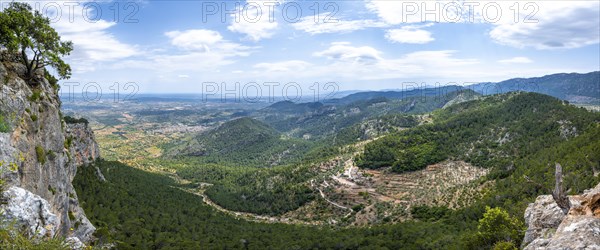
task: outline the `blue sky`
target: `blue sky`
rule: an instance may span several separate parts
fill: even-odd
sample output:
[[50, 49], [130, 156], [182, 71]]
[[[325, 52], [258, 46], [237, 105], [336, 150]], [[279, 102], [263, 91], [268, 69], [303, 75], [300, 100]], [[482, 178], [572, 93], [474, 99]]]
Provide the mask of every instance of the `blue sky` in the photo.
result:
[[[66, 2], [59, 2], [61, 18], [53, 24], [63, 37], [74, 42], [76, 50], [68, 59], [74, 70], [71, 82], [77, 82], [80, 89], [88, 82], [98, 83], [105, 92], [117, 81], [121, 86], [128, 82], [135, 82], [142, 93], [189, 93], [202, 91], [202, 82], [224, 82], [232, 87], [234, 83], [296, 82], [304, 87], [315, 83], [335, 82], [341, 90], [400, 89], [404, 82], [416, 82], [430, 85], [454, 83], [461, 84], [485, 81], [496, 81], [517, 77], [528, 77], [563, 72], [587, 72], [600, 70], [600, 5], [598, 1], [572, 1], [518, 2], [518, 9], [515, 1], [487, 2], [468, 1], [477, 5], [470, 10], [464, 1], [333, 1], [325, 10], [326, 1], [240, 2], [237, 11], [232, 1], [226, 1], [229, 12], [222, 15], [222, 1], [127, 1], [77, 2], [70, 20]], [[203, 20], [209, 5], [220, 8]], [[269, 20], [268, 5], [274, 5], [274, 20]], [[314, 17], [315, 3], [319, 3], [319, 19]], [[44, 2], [39, 2], [51, 14], [57, 14]], [[296, 7], [303, 13], [294, 19]], [[262, 15], [256, 16], [257, 6], [261, 7]], [[333, 17], [327, 22], [323, 19], [328, 15]], [[424, 13], [423, 8], [436, 10]], [[116, 5], [120, 11], [115, 15]]]

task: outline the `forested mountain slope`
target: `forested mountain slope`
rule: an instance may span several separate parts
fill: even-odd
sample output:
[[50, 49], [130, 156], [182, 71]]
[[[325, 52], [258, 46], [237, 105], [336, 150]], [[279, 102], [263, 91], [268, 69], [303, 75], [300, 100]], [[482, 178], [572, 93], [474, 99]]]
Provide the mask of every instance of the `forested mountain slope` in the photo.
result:
[[369, 228], [358, 228], [336, 229], [325, 227], [256, 223], [229, 216], [217, 211], [203, 203], [201, 197], [179, 189], [181, 186], [168, 177], [135, 169], [117, 162], [101, 162], [96, 164], [106, 176], [107, 182], [102, 182], [93, 178], [95, 174], [92, 168], [83, 169], [73, 182], [83, 201], [84, 208], [88, 213], [93, 224], [99, 226], [96, 235], [99, 239], [98, 245], [109, 242], [115, 242], [118, 249], [353, 249], [381, 247], [391, 249], [409, 249], [436, 248], [452, 246], [458, 247], [460, 243], [456, 239], [460, 228], [465, 225], [458, 219], [452, 219], [456, 223], [443, 224], [432, 222], [413, 222]]
[[358, 159], [358, 164], [363, 167], [372, 168], [391, 166], [394, 171], [399, 172], [421, 169], [428, 165], [448, 158], [459, 159], [484, 167], [509, 168], [515, 160], [535, 153], [540, 150], [580, 135], [600, 120], [600, 115], [567, 104], [555, 98], [536, 93], [515, 92], [506, 94], [491, 96], [484, 99], [461, 103], [435, 112], [433, 124], [426, 125], [387, 136], [366, 146], [365, 151]]
[[245, 117], [233, 120], [224, 123], [215, 129], [190, 138], [182, 143], [175, 145], [167, 145], [168, 155], [176, 157], [186, 156], [189, 157], [196, 157], [206, 163], [219, 163], [227, 165], [242, 166], [265, 167], [283, 164], [292, 161], [298, 161], [302, 154], [306, 152], [310, 147], [310, 143], [303, 140], [283, 137], [280, 133], [266, 124], [254, 119]]
[[480, 95], [470, 90], [463, 90], [448, 92], [437, 89], [427, 89], [422, 95], [415, 91], [410, 94], [402, 93], [397, 93], [393, 95], [359, 95], [351, 98], [352, 102], [346, 103], [319, 105], [314, 103], [302, 104], [295, 104], [287, 102], [276, 103], [252, 115], [276, 129], [293, 137], [301, 137], [312, 140], [316, 140], [333, 135], [342, 130], [367, 120], [386, 115], [399, 114], [416, 114], [429, 112], [443, 107], [449, 103], [470, 100], [476, 98]]
[[417, 86], [413, 89], [397, 91], [370, 91], [354, 93], [344, 97], [337, 99], [327, 100], [327, 102], [337, 105], [345, 105], [350, 104], [354, 102], [371, 99], [377, 98], [396, 99], [403, 99], [411, 97], [427, 97], [442, 96], [447, 94], [453, 92], [465, 89], [464, 87], [454, 85], [437, 87], [425, 88]]
[[494, 83], [488, 82], [467, 86], [467, 88], [474, 90], [482, 94], [487, 95], [517, 91], [524, 91], [541, 93], [572, 102], [577, 103], [581, 103], [600, 104], [600, 71], [582, 74], [578, 73], [562, 73], [530, 78], [516, 78]]

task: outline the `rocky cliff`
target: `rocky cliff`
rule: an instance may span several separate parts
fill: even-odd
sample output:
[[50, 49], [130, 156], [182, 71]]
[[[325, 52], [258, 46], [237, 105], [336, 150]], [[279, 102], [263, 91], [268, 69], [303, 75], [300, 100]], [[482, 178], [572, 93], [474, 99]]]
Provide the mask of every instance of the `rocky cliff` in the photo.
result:
[[600, 184], [594, 188], [586, 191], [581, 195], [569, 196], [571, 207], [568, 213], [565, 215], [555, 202], [551, 195], [545, 195], [537, 197], [536, 201], [528, 206], [525, 213], [525, 219], [528, 226], [523, 244], [524, 249], [538, 250], [547, 249], [600, 249]]
[[77, 195], [71, 183], [79, 167], [93, 161], [99, 157], [99, 150], [88, 124], [65, 124], [60, 109], [61, 104], [58, 95], [58, 86], [45, 79], [43, 70], [38, 71], [33, 79], [25, 80], [25, 67], [9, 55], [2, 53], [0, 58], [0, 122], [4, 123], [4, 129], [0, 131], [0, 161], [2, 177], [7, 184], [5, 195], [9, 203], [3, 207], [5, 219], [15, 222], [33, 237], [52, 237], [59, 236], [68, 238], [72, 242], [89, 242], [95, 229], [79, 205]]

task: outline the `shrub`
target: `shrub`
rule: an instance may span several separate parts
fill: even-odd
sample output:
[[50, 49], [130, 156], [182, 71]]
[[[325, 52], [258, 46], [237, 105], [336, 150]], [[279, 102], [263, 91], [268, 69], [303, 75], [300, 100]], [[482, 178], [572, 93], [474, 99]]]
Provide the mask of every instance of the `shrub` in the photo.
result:
[[49, 71], [45, 70], [45, 77], [53, 88], [56, 94], [60, 89], [60, 85], [58, 83], [58, 79], [49, 73], [47, 72]]
[[64, 142], [64, 148], [69, 149], [70, 149], [70, 148], [72, 145], [73, 140], [73, 136], [69, 136], [69, 138], [68, 136]]
[[32, 95], [27, 99], [32, 102], [36, 102], [41, 99], [41, 90], [39, 89], [34, 89]]
[[8, 124], [4, 119], [4, 118], [0, 113], [0, 132], [1, 132], [5, 133], [10, 131], [10, 128]]
[[38, 118], [37, 115], [33, 114], [30, 116], [32, 121], [35, 122], [36, 122]]
[[411, 212], [412, 216], [417, 219], [424, 221], [434, 221], [439, 220], [445, 217], [451, 213], [451, 211], [449, 208], [441, 206], [436, 206], [432, 207], [426, 206], [414, 206], [416, 207], [412, 207]]
[[510, 242], [520, 244], [520, 242], [523, 237], [522, 233], [525, 229], [523, 223], [516, 218], [511, 217], [506, 210], [498, 207], [494, 208], [486, 207], [486, 211], [483, 216], [479, 221], [478, 230], [482, 240], [483, 240], [482, 245], [494, 244], [498, 243], [502, 247], [507, 244], [497, 242]]
[[495, 250], [516, 250], [518, 249], [513, 242], [501, 241], [495, 244], [492, 249]]
[[362, 210], [364, 207], [364, 205], [363, 204], [359, 204], [354, 206], [353, 205], [352, 209], [354, 212], [358, 212]]
[[44, 149], [40, 146], [36, 146], [36, 149], [35, 147], [38, 162], [43, 165], [46, 161], [46, 154]]
[[39, 250], [43, 249], [54, 250], [66, 250], [70, 249], [66, 243], [61, 239], [57, 239], [33, 240], [31, 239], [12, 225], [7, 223], [6, 221], [0, 221], [4, 224], [8, 224], [9, 225], [0, 228], [0, 249], [26, 249]]
[[64, 119], [65, 123], [69, 124], [73, 124], [82, 123], [88, 125], [89, 123], [89, 121], [87, 119], [83, 118], [79, 118], [79, 119], [71, 117], [72, 116], [66, 116], [62, 119]]

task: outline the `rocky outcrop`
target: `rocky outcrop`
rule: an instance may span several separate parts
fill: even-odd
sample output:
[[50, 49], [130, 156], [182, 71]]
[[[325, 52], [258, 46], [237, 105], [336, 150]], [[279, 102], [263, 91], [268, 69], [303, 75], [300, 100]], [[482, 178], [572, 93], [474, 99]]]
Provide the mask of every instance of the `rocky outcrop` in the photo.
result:
[[524, 249], [600, 249], [600, 184], [594, 188], [586, 191], [581, 195], [569, 196], [571, 207], [566, 216], [550, 195], [539, 196], [534, 203], [530, 204], [526, 210], [525, 214], [525, 218], [528, 228], [523, 243]]
[[[71, 183], [77, 171], [77, 167], [89, 163], [99, 157], [99, 151], [90, 129], [82, 126], [68, 126], [63, 120], [60, 110], [60, 103], [57, 86], [49, 83], [43, 76], [43, 70], [38, 71], [33, 79], [25, 81], [23, 65], [8, 58], [5, 53], [2, 53], [0, 67], [0, 114], [9, 128], [8, 132], [0, 132], [0, 153], [1, 173], [8, 186], [9, 205], [4, 208], [6, 217], [22, 222], [20, 226], [30, 228], [41, 224], [30, 224], [30, 222], [40, 221], [51, 222], [39, 216], [36, 220], [27, 216], [36, 214], [25, 211], [32, 204], [40, 200], [44, 213], [55, 214], [56, 222], [52, 222], [53, 229], [45, 232], [43, 236], [77, 237], [81, 242], [89, 242], [95, 229], [86, 217], [79, 204], [77, 196]], [[22, 207], [23, 211], [11, 209], [12, 203], [14, 208]], [[48, 207], [44, 204], [41, 200], [46, 200]], [[70, 144], [68, 138], [72, 138]]]
[[71, 151], [72, 160], [75, 162], [75, 165], [80, 166], [88, 165], [94, 161], [100, 156], [100, 152], [99, 147], [95, 141], [95, 137], [93, 132], [86, 123], [71, 123], [67, 124], [66, 131], [66, 139], [68, 144]]
[[39, 238], [46, 237], [54, 237], [59, 226], [57, 216], [51, 212], [51, 208], [48, 202], [39, 196], [21, 188], [13, 186], [8, 189], [5, 193], [5, 197], [8, 199], [8, 203], [5, 207], [4, 212], [8, 221], [13, 221], [23, 228], [19, 228], [27, 235]]

